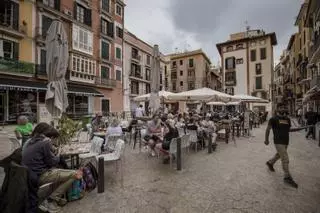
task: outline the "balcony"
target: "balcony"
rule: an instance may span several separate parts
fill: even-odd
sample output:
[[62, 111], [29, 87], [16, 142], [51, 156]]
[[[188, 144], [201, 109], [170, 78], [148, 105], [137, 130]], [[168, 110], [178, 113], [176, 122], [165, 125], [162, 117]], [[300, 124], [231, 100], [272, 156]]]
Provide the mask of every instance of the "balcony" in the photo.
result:
[[26, 35], [27, 29], [26, 25], [20, 26], [19, 25], [19, 19], [18, 21], [17, 17], [13, 17], [10, 13], [10, 15], [4, 14], [0, 14], [0, 33], [3, 34], [9, 35], [18, 39], [21, 39], [25, 37]]
[[132, 77], [136, 78], [143, 79], [143, 77], [141, 73], [142, 72], [132, 71], [131, 71], [129, 76]]
[[172, 73], [171, 76], [171, 80], [177, 80], [177, 73]]
[[60, 9], [60, 0], [49, 0], [51, 1], [45, 0], [37, 0], [38, 4], [43, 4], [43, 6], [47, 7], [45, 8], [49, 8], [59, 11]]
[[316, 86], [320, 87], [320, 76], [318, 75], [316, 76], [314, 76], [311, 81], [310, 84], [310, 88], [312, 88]]
[[171, 69], [177, 69], [177, 64], [173, 64], [172, 62], [171, 67]]
[[15, 60], [9, 59], [0, 58], [0, 73], [10, 74], [17, 75], [34, 74], [35, 72], [35, 64], [32, 63]]
[[195, 74], [191, 74], [193, 75], [188, 75], [187, 78], [188, 81], [195, 81], [196, 79], [196, 78]]
[[132, 60], [138, 63], [140, 63], [141, 59], [141, 56], [140, 55], [136, 53], [132, 53]]
[[[313, 37], [312, 41], [312, 45], [310, 49], [310, 53], [311, 63], [315, 63], [317, 57], [318, 58], [319, 58], [320, 52], [319, 53], [320, 49], [320, 33], [316, 34], [314, 34]], [[315, 56], [318, 55], [318, 57]]]
[[95, 79], [95, 84], [99, 85], [100, 86], [111, 88], [115, 88], [116, 86], [116, 80], [114, 79], [103, 78], [99, 76], [96, 76]]

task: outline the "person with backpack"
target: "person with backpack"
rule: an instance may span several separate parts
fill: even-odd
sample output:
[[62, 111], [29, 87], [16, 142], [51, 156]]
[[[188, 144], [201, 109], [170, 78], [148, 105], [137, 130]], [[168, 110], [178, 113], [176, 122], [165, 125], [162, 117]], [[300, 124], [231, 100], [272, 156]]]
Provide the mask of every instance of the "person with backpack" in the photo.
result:
[[61, 160], [60, 156], [54, 155], [51, 141], [59, 136], [59, 132], [47, 123], [39, 123], [32, 132], [31, 137], [28, 141], [23, 148], [22, 155], [22, 165], [27, 167], [34, 186], [38, 185], [42, 185], [48, 183], [55, 183], [59, 186], [54, 190], [49, 199], [41, 203], [39, 207], [42, 211], [57, 212], [60, 210], [59, 205], [63, 205], [66, 204], [66, 200], [62, 198], [65, 194], [68, 189], [72, 186], [73, 181], [82, 178], [82, 172], [73, 170], [59, 169], [56, 168]]

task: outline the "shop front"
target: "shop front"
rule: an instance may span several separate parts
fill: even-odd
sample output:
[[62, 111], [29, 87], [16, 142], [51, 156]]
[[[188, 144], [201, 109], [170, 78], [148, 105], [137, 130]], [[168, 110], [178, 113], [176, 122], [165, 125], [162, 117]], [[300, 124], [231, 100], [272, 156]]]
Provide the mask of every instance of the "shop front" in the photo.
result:
[[[15, 123], [18, 116], [23, 115], [27, 116], [31, 122], [37, 122], [37, 112], [39, 104], [45, 104], [46, 82], [26, 81], [14, 79], [10, 79], [0, 78], [0, 123]], [[91, 114], [93, 110], [93, 96], [104, 96], [93, 88], [76, 86], [69, 84], [68, 87], [68, 94], [69, 106], [66, 112], [70, 117], [82, 117], [80, 116]]]

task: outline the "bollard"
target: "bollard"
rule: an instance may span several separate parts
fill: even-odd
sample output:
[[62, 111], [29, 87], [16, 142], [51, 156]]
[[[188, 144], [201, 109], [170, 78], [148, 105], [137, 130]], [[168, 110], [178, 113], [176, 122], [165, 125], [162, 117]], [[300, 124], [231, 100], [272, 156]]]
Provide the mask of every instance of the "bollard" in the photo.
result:
[[100, 157], [98, 161], [98, 188], [97, 186], [98, 193], [103, 193], [104, 191], [104, 158], [102, 157]]
[[178, 138], [177, 139], [177, 170], [180, 171], [182, 166], [181, 165], [181, 137], [180, 137]]
[[212, 152], [212, 137], [210, 133], [209, 137], [208, 146], [208, 153], [211, 154]]

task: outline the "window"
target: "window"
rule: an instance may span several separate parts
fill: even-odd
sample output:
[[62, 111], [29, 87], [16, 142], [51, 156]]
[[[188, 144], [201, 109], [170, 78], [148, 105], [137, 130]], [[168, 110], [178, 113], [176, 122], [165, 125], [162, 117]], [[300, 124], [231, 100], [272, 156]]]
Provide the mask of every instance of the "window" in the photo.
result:
[[260, 58], [261, 60], [265, 60], [266, 58], [266, 48], [260, 48]]
[[[19, 4], [12, 1], [1, 1], [0, 14], [0, 19], [1, 25], [9, 26], [14, 29], [17, 30], [19, 29]], [[19, 2], [18, 0], [17, 2]]]
[[101, 43], [101, 58], [107, 60], [109, 60], [109, 55], [110, 57], [109, 51], [109, 47], [110, 47], [108, 42], [102, 40]]
[[117, 81], [121, 81], [122, 77], [122, 71], [120, 70], [116, 70], [116, 79]]
[[100, 72], [101, 78], [107, 79], [110, 79], [110, 68], [106, 66], [101, 66], [101, 74]]
[[41, 34], [44, 38], [47, 34], [47, 32], [53, 20], [50, 18], [46, 16], [42, 15], [42, 30]]
[[236, 64], [243, 64], [243, 58], [239, 58], [241, 59], [236, 59]]
[[58, 10], [60, 9], [60, 1], [58, 0], [43, 0], [43, 4], [50, 7], [55, 9]]
[[262, 74], [261, 63], [257, 63], [256, 66], [256, 75], [261, 75]]
[[192, 90], [195, 89], [195, 83], [193, 82], [188, 82], [188, 90]]
[[236, 78], [236, 73], [234, 72], [226, 72], [225, 75], [225, 81], [228, 82], [235, 82]]
[[183, 76], [183, 70], [180, 70], [180, 76]]
[[139, 94], [139, 82], [135, 81], [131, 81], [131, 93], [134, 94]]
[[183, 81], [180, 81], [180, 86], [183, 86]]
[[183, 60], [180, 60], [180, 65], [183, 65]]
[[116, 33], [117, 37], [122, 38], [123, 38], [123, 29], [118, 26], [116, 26]]
[[250, 53], [250, 57], [251, 61], [256, 61], [256, 50], [251, 50]]
[[0, 57], [2, 57], [6, 59], [14, 59], [18, 60], [19, 56], [19, 45], [18, 43], [7, 40], [0, 40]]
[[102, 0], [101, 2], [102, 6], [101, 4], [102, 9], [108, 12], [110, 12], [110, 0]]
[[260, 77], [256, 77], [256, 89], [262, 89], [262, 76], [258, 76]]
[[194, 60], [193, 59], [189, 59], [189, 67], [194, 67]]
[[116, 47], [116, 57], [117, 59], [121, 59], [122, 57], [121, 52], [121, 48], [117, 47]]
[[173, 61], [172, 65], [174, 66], [172, 67], [176, 67], [176, 61]]
[[234, 95], [234, 89], [232, 86], [231, 88], [227, 88], [225, 89], [225, 93], [229, 94], [230, 95]]
[[116, 7], [116, 14], [120, 16], [121, 18], [122, 16], [122, 7], [121, 6], [117, 4]]
[[176, 82], [172, 82], [172, 90], [175, 91], [176, 91]]
[[236, 49], [243, 49], [243, 44], [237, 44], [236, 47]]
[[146, 59], [147, 63], [146, 61], [147, 65], [149, 65], [151, 64], [151, 59], [150, 55], [147, 55], [146, 57], [147, 61]]
[[228, 57], [230, 58], [226, 58], [225, 61], [225, 66], [227, 70], [230, 69], [234, 69], [235, 67], [235, 57]]
[[76, 4], [75, 16], [76, 20], [80, 22], [89, 26], [91, 26], [91, 10], [88, 9], [84, 7], [79, 4]]
[[150, 84], [146, 84], [146, 91], [144, 92], [148, 93], [151, 93], [151, 88]]
[[101, 110], [103, 114], [104, 115], [108, 115], [110, 112], [110, 101], [106, 99], [102, 99], [101, 102]]
[[233, 51], [233, 46], [228, 46], [227, 49], [228, 53], [230, 51]]
[[146, 69], [146, 80], [150, 80], [151, 78], [151, 70], [150, 69]]
[[195, 71], [191, 70], [188, 70], [188, 77], [195, 77]]
[[92, 55], [93, 47], [93, 39], [92, 32], [89, 31], [85, 29], [75, 25], [73, 25], [73, 31], [72, 35], [73, 41], [73, 48], [79, 51]]
[[101, 33], [102, 33], [108, 36], [113, 38], [114, 36], [114, 25], [113, 23], [108, 21], [104, 19], [101, 19]]
[[71, 56], [72, 62], [71, 71], [78, 73], [87, 74], [87, 75], [83, 77], [89, 76], [94, 76], [96, 73], [96, 63], [95, 61], [90, 59], [86, 57], [81, 56], [74, 54]]
[[177, 79], [177, 72], [171, 72], [171, 79]]

